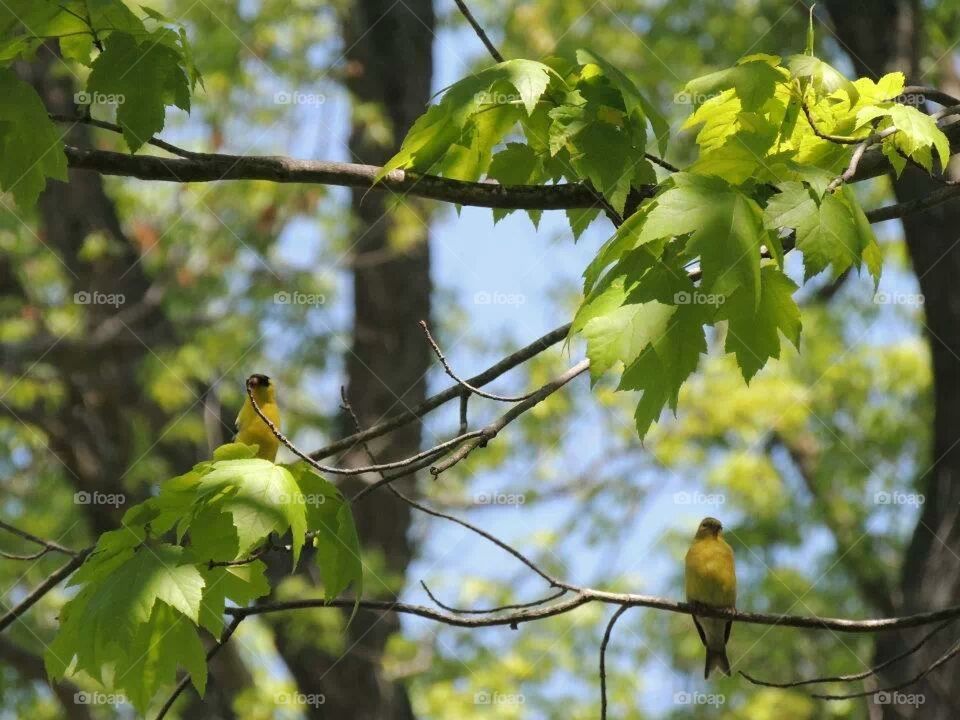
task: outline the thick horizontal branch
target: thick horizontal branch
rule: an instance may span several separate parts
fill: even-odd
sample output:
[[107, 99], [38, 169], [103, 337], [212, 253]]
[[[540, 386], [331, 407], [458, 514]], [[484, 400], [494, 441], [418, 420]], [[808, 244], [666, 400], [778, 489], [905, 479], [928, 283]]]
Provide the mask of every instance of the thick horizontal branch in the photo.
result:
[[[224, 180], [263, 180], [280, 183], [316, 184], [382, 190], [468, 206], [516, 209], [554, 209], [603, 207], [603, 199], [594, 189], [585, 184], [565, 183], [554, 185], [515, 185], [506, 187], [494, 182], [469, 182], [399, 170], [391, 171], [379, 183], [373, 184], [381, 168], [376, 166], [326, 161], [301, 160], [280, 156], [248, 156], [213, 154], [195, 158], [169, 158], [85, 149], [67, 146], [65, 150], [70, 168], [90, 170], [106, 175], [134, 177], [145, 180], [176, 182], [212, 182]], [[654, 191], [650, 185], [636, 198], [649, 197]]]
[[[468, 206], [527, 210], [534, 209], [602, 208], [605, 202], [596, 191], [586, 184], [528, 185], [503, 186], [493, 182], [468, 182], [400, 170], [391, 171], [377, 185], [373, 182], [381, 168], [376, 166], [326, 161], [301, 160], [280, 156], [248, 156], [216, 154], [169, 158], [145, 155], [137, 155], [67, 146], [65, 150], [69, 167], [94, 171], [106, 175], [127, 176], [147, 180], [175, 182], [211, 182], [225, 180], [263, 180], [281, 183], [316, 184], [384, 190]], [[890, 170], [889, 163], [878, 147], [864, 153], [849, 181], [855, 182], [874, 177]], [[960, 150], [960, 122], [954, 122], [942, 128], [950, 140], [953, 153]], [[636, 191], [627, 203], [633, 208], [638, 201], [653, 194], [657, 186], [647, 185]], [[904, 214], [925, 208], [904, 206]]]

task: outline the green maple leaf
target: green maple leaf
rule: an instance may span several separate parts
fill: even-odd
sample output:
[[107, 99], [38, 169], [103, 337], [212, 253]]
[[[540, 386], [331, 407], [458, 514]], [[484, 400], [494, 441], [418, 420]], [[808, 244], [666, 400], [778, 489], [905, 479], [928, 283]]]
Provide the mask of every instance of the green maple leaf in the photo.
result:
[[890, 137], [896, 147], [921, 164], [929, 171], [931, 168], [929, 151], [931, 147], [937, 151], [942, 167], [946, 167], [949, 162], [951, 152], [949, 140], [937, 124], [936, 119], [913, 107], [897, 103], [882, 103], [881, 105], [869, 106], [858, 111], [856, 120], [858, 128], [876, 118], [889, 118], [889, 126], [897, 127], [897, 132]]
[[798, 55], [788, 57], [787, 64], [792, 77], [802, 79], [811, 83], [819, 95], [826, 96], [831, 94], [838, 90], [843, 90], [849, 97], [851, 106], [857, 103], [859, 96], [859, 92], [853, 83], [829, 64], [818, 58], [811, 55]]
[[831, 266], [835, 277], [854, 265], [859, 267], [865, 253], [870, 261], [868, 265], [875, 278], [879, 275], [879, 251], [873, 247], [876, 242], [869, 224], [852, 195], [846, 189], [840, 194], [827, 193], [819, 200], [816, 193], [801, 183], [791, 181], [778, 185], [779, 193], [770, 198], [765, 211], [765, 221], [769, 228], [788, 228], [796, 231], [796, 247], [803, 255], [806, 280]]
[[785, 72], [778, 66], [780, 57], [765, 55], [753, 55], [741, 59], [734, 67], [721, 70], [693, 80], [686, 84], [684, 91], [691, 96], [699, 103], [707, 96], [733, 88], [739, 99], [743, 110], [750, 112], [759, 110], [774, 94], [777, 83], [785, 81]]
[[[519, 106], [531, 117], [552, 79], [562, 85], [562, 80], [548, 65], [528, 60], [511, 60], [491, 67], [455, 83], [448, 88], [439, 103], [430, 107], [415, 123], [402, 142], [400, 150], [388, 161], [376, 176], [378, 181], [391, 171], [403, 168], [443, 175], [443, 167], [450, 167], [447, 155], [454, 144], [469, 149], [475, 139], [486, 147], [492, 147], [503, 138], [509, 128], [495, 122], [483, 132], [477, 132], [471, 121], [499, 107], [506, 108]], [[514, 123], [519, 119], [520, 115], [513, 115]]]
[[637, 390], [642, 392], [635, 414], [636, 429], [641, 439], [645, 436], [651, 424], [659, 419], [663, 409], [667, 404], [676, 411], [680, 389], [688, 377], [696, 370], [700, 355], [707, 351], [702, 310], [694, 306], [681, 306], [672, 314], [666, 328], [654, 342], [646, 347], [637, 358], [624, 372], [618, 390]]
[[71, 659], [76, 657], [76, 669], [85, 671], [102, 681], [105, 669], [111, 665], [121, 666], [127, 661], [135, 640], [149, 622], [159, 600], [196, 625], [205, 581], [198, 569], [186, 561], [183, 548], [165, 544], [142, 544], [134, 551], [127, 547], [112, 555], [117, 536], [113, 536], [104, 549], [107, 558], [97, 561], [95, 554], [88, 562], [94, 563], [95, 571], [79, 574], [79, 580], [85, 583], [83, 589], [62, 608], [61, 615], [61, 629], [45, 656], [48, 672], [52, 678], [62, 677], [71, 665]]
[[666, 329], [676, 307], [653, 301], [647, 303], [621, 306], [608, 313], [600, 315], [587, 322], [582, 332], [587, 342], [587, 355], [590, 360], [591, 377], [595, 380], [619, 362], [629, 364], [636, 359], [647, 345], [659, 339]]
[[797, 287], [791, 280], [773, 265], [765, 265], [761, 271], [761, 301], [759, 307], [755, 307], [749, 294], [745, 292], [734, 293], [720, 308], [718, 316], [729, 321], [725, 350], [734, 353], [744, 378], [748, 383], [770, 358], [780, 358], [780, 337], [781, 333], [799, 350], [801, 327], [800, 311], [792, 296]]
[[688, 234], [687, 253], [700, 256], [703, 278], [702, 287], [705, 292], [726, 295], [741, 287], [748, 287], [757, 303], [760, 297], [760, 250], [767, 237], [760, 208], [755, 201], [720, 178], [678, 173], [671, 176], [674, 186], [656, 197], [655, 205], [649, 212], [640, 235], [641, 242]]
[[639, 90], [630, 78], [621, 71], [598, 54], [590, 50], [580, 49], [577, 53], [577, 60], [582, 66], [591, 63], [600, 67], [604, 74], [621, 93], [627, 114], [634, 113], [642, 119], [649, 121], [652, 127], [661, 153], [665, 153], [669, 139], [669, 125], [654, 104], [649, 101]]
[[200, 568], [205, 584], [198, 623], [216, 637], [222, 632], [224, 625], [224, 612], [227, 598], [241, 607], [258, 598], [269, 594], [271, 588], [266, 577], [266, 565], [258, 560], [242, 565], [206, 567]]
[[200, 479], [198, 488], [201, 496], [218, 496], [216, 507], [232, 516], [239, 542], [238, 553], [243, 555], [251, 551], [271, 533], [283, 534], [291, 530], [293, 562], [296, 567], [305, 538], [306, 526], [306, 509], [303, 495], [298, 484], [288, 469], [263, 459], [221, 460], [212, 464], [210, 471]]
[[41, 100], [33, 88], [18, 78], [12, 70], [0, 68], [0, 157], [4, 158], [0, 166], [0, 188], [12, 193], [18, 205], [23, 208], [32, 206], [45, 186], [48, 178], [67, 181], [67, 165], [61, 133], [49, 118]]
[[172, 687], [176, 680], [177, 665], [183, 666], [189, 674], [192, 682], [202, 698], [205, 691], [207, 676], [206, 653], [194, 625], [164, 603], [157, 602], [149, 622], [142, 625], [126, 652], [127, 662], [116, 667], [113, 684], [116, 689], [122, 689], [124, 694], [141, 714], [145, 714], [152, 700], [161, 688]]
[[[363, 569], [360, 544], [350, 505], [337, 488], [323, 478], [317, 475], [305, 464], [298, 464], [292, 468], [295, 473], [302, 492], [308, 499], [308, 528], [316, 533], [314, 543], [323, 581], [326, 600], [332, 600], [353, 584], [357, 603], [361, 599], [363, 584]], [[353, 615], [359, 607], [355, 603]]]
[[166, 106], [173, 105], [190, 112], [190, 86], [181, 55], [165, 43], [154, 41], [148, 36], [139, 41], [131, 35], [124, 32], [112, 32], [105, 42], [105, 49], [93, 63], [87, 86], [87, 91], [118, 97], [117, 123], [121, 126], [126, 143], [133, 153], [164, 127]]

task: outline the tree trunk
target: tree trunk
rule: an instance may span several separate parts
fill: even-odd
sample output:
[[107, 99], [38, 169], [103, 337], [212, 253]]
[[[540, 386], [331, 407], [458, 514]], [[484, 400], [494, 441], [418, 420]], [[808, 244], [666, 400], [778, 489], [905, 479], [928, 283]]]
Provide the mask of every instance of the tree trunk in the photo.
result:
[[[960, 593], [960, 404], [960, 284], [955, 280], [960, 274], [960, 202], [953, 201], [919, 214], [907, 216], [903, 222], [906, 243], [925, 301], [926, 333], [931, 352], [934, 382], [934, 422], [932, 464], [920, 477], [925, 503], [902, 564], [897, 611], [903, 614], [944, 607], [956, 603]], [[922, 22], [920, 4], [915, 0], [887, 0], [867, 2], [832, 1], [827, 3], [840, 43], [847, 49], [858, 74], [875, 77], [894, 69], [902, 70], [917, 82]], [[894, 695], [875, 706], [887, 718], [921, 717], [936, 720], [960, 717], [960, 687], [954, 682], [956, 669], [948, 666]], [[927, 667], [957, 639], [957, 629], [948, 630], [917, 653], [887, 670], [879, 677], [879, 687], [889, 686], [908, 679]], [[924, 174], [909, 167], [894, 185], [899, 202], [925, 195], [939, 186]], [[930, 628], [921, 628], [913, 631], [879, 636], [875, 660], [880, 663], [913, 645]], [[920, 703], [910, 704], [909, 694], [923, 696]]]
[[[364, 427], [405, 406], [412, 407], [424, 400], [431, 353], [416, 323], [430, 316], [431, 285], [426, 211], [420, 202], [356, 189], [352, 195], [355, 243], [352, 249], [354, 322], [352, 344], [347, 354], [347, 396]], [[434, 17], [431, 0], [414, 0], [398, 4], [384, 0], [359, 0], [351, 5], [342, 25], [349, 89], [353, 95], [354, 111], [349, 147], [353, 162], [381, 165], [391, 156], [416, 118], [424, 111], [430, 95]], [[277, 643], [303, 693], [323, 693], [325, 704], [307, 710], [312, 717], [351, 720], [403, 720], [413, 716], [404, 687], [384, 678], [380, 662], [387, 639], [400, 628], [396, 616], [360, 611], [352, 624], [342, 657], [323, 656], [313, 647], [295, 643], [281, 629]], [[366, 558], [383, 560], [371, 563], [378, 574], [401, 578], [414, 553], [408, 538], [410, 508], [385, 491], [370, 496], [353, 509]], [[421, 425], [414, 423], [370, 444], [380, 462], [416, 454], [421, 444]], [[370, 128], [371, 108], [378, 108], [392, 129], [393, 142], [385, 145]], [[364, 593], [393, 599], [400, 590], [370, 579]], [[362, 446], [349, 450], [342, 460], [348, 464], [368, 464]], [[409, 493], [415, 489], [415, 479], [409, 477], [397, 485]], [[340, 427], [345, 435], [353, 431], [352, 420], [344, 416]], [[360, 487], [358, 479], [343, 485], [348, 496]], [[401, 216], [389, 209], [391, 204], [403, 202], [407, 209]], [[403, 246], [396, 244], [402, 230]]]

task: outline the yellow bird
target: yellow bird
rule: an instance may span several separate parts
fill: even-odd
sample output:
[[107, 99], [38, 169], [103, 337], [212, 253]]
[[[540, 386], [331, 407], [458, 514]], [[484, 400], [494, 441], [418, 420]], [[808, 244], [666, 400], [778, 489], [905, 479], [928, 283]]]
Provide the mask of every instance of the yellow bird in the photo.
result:
[[[732, 549], [721, 536], [722, 526], [719, 520], [708, 516], [702, 520], [685, 559], [685, 575], [686, 597], [688, 602], [708, 606], [734, 609], [736, 600], [736, 580], [734, 558]], [[706, 651], [704, 677], [709, 678], [711, 671], [716, 668], [726, 675], [730, 676], [730, 667], [726, 652], [726, 645], [730, 635], [732, 622], [724, 619], [698, 617], [694, 615], [693, 619]]]
[[[236, 420], [237, 433], [235, 437], [236, 442], [258, 446], [257, 457], [274, 462], [280, 442], [268, 426], [256, 412], [247, 396]], [[280, 430], [280, 412], [276, 403], [275, 388], [268, 376], [260, 374], [253, 374], [246, 380], [246, 386], [251, 389], [257, 404], [262, 412]]]

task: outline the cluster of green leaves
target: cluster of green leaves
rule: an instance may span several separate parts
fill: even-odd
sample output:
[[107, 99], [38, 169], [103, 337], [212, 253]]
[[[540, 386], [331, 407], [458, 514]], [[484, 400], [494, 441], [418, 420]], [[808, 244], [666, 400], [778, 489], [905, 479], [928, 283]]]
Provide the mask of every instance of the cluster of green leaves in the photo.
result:
[[[506, 185], [529, 185], [571, 180], [588, 180], [598, 192], [598, 208], [567, 210], [572, 231], [577, 238], [596, 216], [603, 201], [619, 214], [623, 212], [632, 189], [640, 189], [656, 182], [654, 168], [645, 155], [651, 128], [661, 153], [666, 148], [668, 129], [665, 119], [626, 76], [597, 54], [581, 49], [575, 65], [557, 57], [544, 61], [512, 60], [490, 67], [450, 86], [441, 99], [414, 124], [398, 152], [382, 169], [380, 177], [395, 169], [406, 169], [472, 182], [484, 176]], [[512, 211], [500, 209], [493, 212], [497, 221]], [[536, 225], [541, 211], [528, 211]]]
[[217, 449], [213, 460], [197, 464], [192, 470], [165, 483], [158, 495], [126, 511], [121, 528], [101, 535], [93, 552], [69, 582], [81, 590], [61, 609], [61, 629], [44, 657], [51, 679], [79, 672], [126, 696], [137, 709], [144, 713], [159, 690], [173, 684], [178, 663], [188, 671], [197, 691], [203, 694], [207, 675], [205, 652], [198, 633], [201, 627], [218, 638], [223, 629], [225, 603], [244, 605], [270, 592], [264, 564], [253, 555], [273, 535], [280, 538], [289, 532], [294, 568], [308, 536], [312, 538], [323, 578], [326, 598], [330, 601], [353, 583], [358, 600], [363, 587], [359, 542], [349, 505], [337, 489], [302, 463], [287, 468], [255, 457], [256, 447], [233, 443]]
[[[584, 299], [571, 329], [585, 337], [594, 379], [616, 366], [624, 368], [618, 389], [643, 392], [634, 417], [641, 438], [668, 404], [675, 412], [680, 389], [706, 351], [706, 328], [722, 322], [726, 328], [726, 351], [734, 354], [746, 382], [781, 352], [781, 335], [799, 347], [802, 320], [792, 294], [798, 287], [784, 272], [785, 239], [803, 254], [804, 281], [828, 269], [835, 276], [864, 265], [878, 283], [882, 259], [872, 229], [852, 190], [838, 180], [860, 142], [878, 143], [899, 172], [909, 159], [930, 170], [935, 149], [943, 166], [949, 158], [949, 143], [933, 118], [895, 100], [905, 87], [902, 73], [852, 82], [811, 53], [788, 58], [759, 54], [743, 57], [734, 66], [690, 81], [682, 94], [697, 106], [684, 127], [697, 129], [698, 157], [690, 167], [658, 183], [646, 151], [649, 123], [662, 153], [667, 143], [667, 125], [629, 78], [596, 54], [581, 49], [576, 67], [554, 59], [542, 64], [520, 59], [499, 64], [456, 83], [420, 118], [383, 172], [402, 167], [468, 181], [485, 176], [508, 186], [567, 180], [589, 182], [615, 212], [633, 211], [585, 270]], [[575, 238], [598, 210], [568, 212]], [[634, 209], [627, 201], [632, 189], [650, 198]]]
[[11, 0], [0, 5], [0, 144], [5, 161], [0, 172], [0, 189], [13, 193], [18, 204], [25, 207], [33, 204], [49, 178], [65, 180], [66, 170], [62, 134], [48, 116], [38, 95], [29, 85], [18, 78], [11, 65], [16, 61], [33, 59], [41, 45], [56, 39], [63, 61], [88, 69], [84, 90], [76, 95], [77, 105], [116, 104], [116, 121], [131, 152], [135, 152], [164, 126], [167, 105], [190, 111], [191, 92], [200, 80], [184, 28], [154, 10], [136, 5], [139, 15], [121, 0]]
[[[849, 82], [827, 64], [809, 55], [794, 56], [782, 64], [779, 56], [753, 55], [742, 59], [733, 67], [690, 81], [684, 92], [699, 104], [685, 126], [698, 129], [699, 158], [684, 172], [676, 173], [660, 185], [656, 196], [617, 230], [585, 273], [584, 300], [574, 320], [574, 330], [585, 335], [594, 377], [621, 363], [625, 368], [618, 389], [643, 391], [634, 417], [641, 438], [667, 405], [676, 410], [679, 390], [706, 350], [706, 326], [726, 324], [725, 350], [733, 354], [747, 383], [772, 358], [780, 357], [781, 335], [799, 347], [801, 320], [793, 295], [798, 286], [784, 273], [784, 239], [790, 239], [803, 258], [805, 280], [828, 270], [835, 276], [864, 265], [878, 283], [882, 258], [873, 231], [851, 188], [834, 180], [849, 164], [856, 142], [880, 137], [884, 153], [905, 163], [908, 157], [930, 170], [934, 148], [944, 163], [949, 156], [948, 142], [933, 120], [915, 108], [892, 101], [903, 91], [904, 75], [894, 72], [875, 83], [867, 78]], [[699, 270], [696, 284], [688, 272], [692, 266]]]

